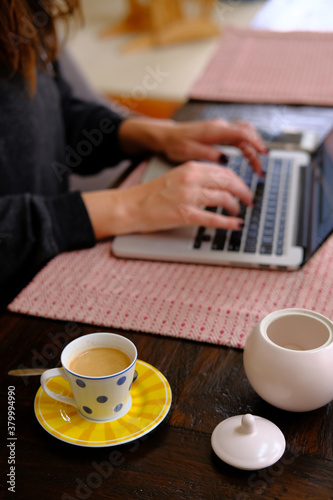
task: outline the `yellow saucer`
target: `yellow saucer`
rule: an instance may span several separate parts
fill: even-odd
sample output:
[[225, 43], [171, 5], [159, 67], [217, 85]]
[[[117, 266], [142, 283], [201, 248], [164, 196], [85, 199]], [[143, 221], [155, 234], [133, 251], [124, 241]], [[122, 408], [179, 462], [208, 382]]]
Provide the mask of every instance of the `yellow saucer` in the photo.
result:
[[[91, 422], [80, 416], [74, 407], [57, 401], [49, 397], [41, 386], [37, 392], [34, 403], [35, 414], [40, 425], [49, 433], [58, 439], [74, 445], [89, 447], [100, 447], [113, 446], [126, 443], [142, 437], [160, 424], [166, 416], [170, 408], [172, 397], [170, 385], [162, 373], [148, 363], [138, 360], [136, 366], [138, 377], [132, 386], [131, 391], [132, 404], [130, 409], [122, 418], [109, 422]], [[56, 377], [47, 381], [50, 389], [66, 396], [71, 396], [70, 385], [61, 377]]]

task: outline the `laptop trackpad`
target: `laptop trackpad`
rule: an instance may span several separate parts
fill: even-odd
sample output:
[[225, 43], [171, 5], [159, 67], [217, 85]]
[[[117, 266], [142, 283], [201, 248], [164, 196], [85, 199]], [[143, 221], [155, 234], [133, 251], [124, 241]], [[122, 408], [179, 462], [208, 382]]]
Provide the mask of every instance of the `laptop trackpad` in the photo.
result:
[[149, 162], [147, 168], [143, 177], [142, 182], [147, 182], [159, 177], [169, 172], [173, 167], [171, 163], [159, 157], [155, 156], [154, 155]]
[[178, 260], [182, 255], [192, 251], [193, 247], [193, 243], [197, 230], [197, 226], [184, 226], [173, 229], [151, 233], [124, 235], [119, 236], [113, 241], [112, 250], [115, 256], [130, 258], [140, 258], [158, 260]]

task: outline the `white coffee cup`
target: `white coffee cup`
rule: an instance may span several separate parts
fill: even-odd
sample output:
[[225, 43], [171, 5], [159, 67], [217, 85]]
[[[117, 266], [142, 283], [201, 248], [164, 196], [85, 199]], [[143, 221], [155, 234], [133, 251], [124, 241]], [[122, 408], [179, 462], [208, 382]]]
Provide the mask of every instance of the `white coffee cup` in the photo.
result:
[[333, 323], [326, 317], [316, 312], [304, 309], [292, 308], [272, 312], [261, 320], [254, 328], [245, 344], [243, 359], [245, 372], [252, 387], [264, 400], [281, 409], [298, 412], [314, 410], [323, 406], [333, 400]]
[[[56, 368], [48, 370], [41, 375], [41, 384], [45, 392], [52, 398], [63, 403], [74, 406], [83, 418], [92, 421], [109, 421], [119, 418], [128, 412], [131, 406], [130, 390], [133, 380], [137, 358], [137, 351], [135, 346], [127, 337], [112, 333], [100, 332], [82, 336], [72, 341], [66, 346], [61, 355], [61, 363], [63, 368]], [[104, 347], [120, 350], [128, 356], [131, 363], [122, 371], [105, 376], [88, 376], [73, 372], [70, 368], [71, 361], [86, 350]], [[63, 377], [70, 385], [74, 397], [68, 397], [50, 390], [47, 384], [47, 380], [58, 376]]]

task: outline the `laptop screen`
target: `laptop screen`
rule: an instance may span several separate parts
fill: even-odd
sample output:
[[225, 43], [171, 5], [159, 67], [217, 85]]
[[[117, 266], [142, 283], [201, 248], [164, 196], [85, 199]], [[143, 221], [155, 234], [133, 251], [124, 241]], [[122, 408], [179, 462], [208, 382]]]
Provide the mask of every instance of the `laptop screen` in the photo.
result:
[[314, 154], [312, 160], [312, 194], [311, 198], [312, 202], [312, 222], [310, 248], [310, 255], [320, 246], [333, 231], [333, 130], [326, 138]]

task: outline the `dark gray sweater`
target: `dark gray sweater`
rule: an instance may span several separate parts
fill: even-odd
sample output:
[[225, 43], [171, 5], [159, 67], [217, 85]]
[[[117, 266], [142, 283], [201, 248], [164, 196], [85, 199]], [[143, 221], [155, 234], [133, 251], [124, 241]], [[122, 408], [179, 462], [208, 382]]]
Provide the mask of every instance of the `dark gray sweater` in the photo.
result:
[[93, 246], [95, 241], [91, 224], [79, 192], [68, 192], [68, 176], [73, 172], [83, 175], [95, 173], [107, 166], [116, 165], [122, 158], [116, 133], [123, 118], [102, 105], [86, 102], [73, 97], [71, 90], [57, 70], [56, 77], [39, 71], [36, 94], [29, 97], [20, 78], [16, 77], [10, 80], [0, 79], [0, 306], [9, 301], [33, 276], [47, 261], [61, 252]]

